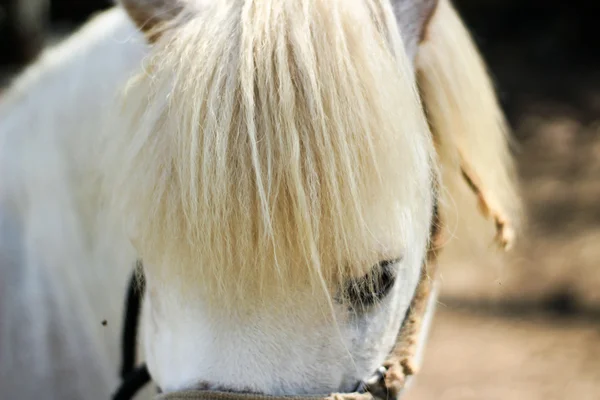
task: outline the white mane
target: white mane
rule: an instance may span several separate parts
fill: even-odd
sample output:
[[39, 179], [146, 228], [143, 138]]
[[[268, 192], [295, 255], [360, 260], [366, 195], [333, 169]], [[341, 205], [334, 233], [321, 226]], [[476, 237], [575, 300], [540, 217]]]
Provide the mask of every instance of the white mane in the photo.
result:
[[[145, 68], [126, 91], [124, 113], [127, 128], [109, 138], [111, 150], [106, 159], [118, 214], [127, 216], [137, 250], [149, 268], [159, 267], [160, 283], [180, 282], [196, 293], [199, 286], [215, 288], [220, 302], [238, 292], [248, 305], [251, 297], [271, 295], [272, 289], [284, 289], [307, 282], [338, 284], [350, 276], [362, 276], [381, 260], [397, 258], [406, 242], [404, 227], [417, 214], [421, 232], [427, 231], [431, 185], [417, 185], [431, 173], [433, 152], [426, 123], [421, 110], [410, 66], [389, 8], [383, 12], [378, 1], [351, 0], [306, 1], [282, 0], [253, 2], [213, 2], [182, 22], [171, 23], [154, 47]], [[398, 239], [392, 243], [377, 243], [385, 230]]]

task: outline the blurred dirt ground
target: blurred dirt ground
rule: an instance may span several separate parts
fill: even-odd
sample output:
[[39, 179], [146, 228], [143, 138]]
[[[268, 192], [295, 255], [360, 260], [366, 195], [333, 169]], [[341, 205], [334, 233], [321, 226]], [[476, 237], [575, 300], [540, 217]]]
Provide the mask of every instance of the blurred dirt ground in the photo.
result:
[[597, 324], [584, 321], [577, 322], [533, 316], [525, 318], [505, 317], [454, 310], [440, 305], [435, 320], [427, 348], [423, 368], [407, 397], [408, 400], [564, 400], [568, 399], [593, 400], [600, 398], [600, 332]]

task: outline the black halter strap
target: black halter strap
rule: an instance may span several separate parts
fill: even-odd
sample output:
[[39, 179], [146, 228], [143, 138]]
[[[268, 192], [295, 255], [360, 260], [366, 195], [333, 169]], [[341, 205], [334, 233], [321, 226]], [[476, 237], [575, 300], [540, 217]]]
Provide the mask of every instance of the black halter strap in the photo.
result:
[[121, 353], [122, 357], [120, 374], [122, 382], [118, 389], [113, 395], [112, 400], [131, 400], [151, 379], [149, 373], [145, 364], [135, 367], [136, 355], [138, 327], [142, 300], [144, 292], [144, 284], [138, 285], [137, 274], [142, 274], [142, 262], [138, 260], [129, 282], [126, 298], [125, 307], [125, 314], [123, 324]]
[[137, 342], [137, 336], [141, 303], [144, 292], [144, 287], [143, 282], [138, 283], [137, 275], [142, 273], [142, 262], [138, 260], [129, 282], [126, 297], [125, 310], [125, 314], [123, 322], [122, 343], [122, 361], [120, 377], [124, 378], [135, 369], [135, 365]]
[[127, 375], [123, 379], [122, 383], [112, 397], [113, 400], [131, 400], [146, 384], [150, 382], [151, 378], [145, 364], [144, 364], [134, 369]]

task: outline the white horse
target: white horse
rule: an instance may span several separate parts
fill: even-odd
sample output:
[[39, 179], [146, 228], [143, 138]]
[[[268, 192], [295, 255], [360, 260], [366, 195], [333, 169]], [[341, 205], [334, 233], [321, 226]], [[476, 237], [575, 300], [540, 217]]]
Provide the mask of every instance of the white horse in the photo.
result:
[[[145, 289], [141, 344], [152, 379], [163, 392], [200, 389], [280, 395], [324, 395], [351, 392], [386, 362], [385, 382], [400, 389], [404, 378], [418, 368], [436, 295], [427, 287], [416, 289], [433, 243], [430, 227], [440, 219], [451, 233], [457, 225], [481, 227], [477, 210], [459, 193], [469, 184], [476, 193], [485, 215], [494, 219], [501, 244], [506, 247], [512, 239], [511, 225], [519, 210], [504, 122], [483, 63], [449, 0], [122, 0], [119, 6], [94, 18], [71, 38], [48, 50], [13, 83], [0, 100], [0, 391], [6, 398], [107, 398], [116, 387], [122, 305], [128, 277], [138, 256], [144, 263]], [[475, 228], [471, 239], [488, 244], [489, 232]], [[401, 326], [406, 345], [394, 348]]]

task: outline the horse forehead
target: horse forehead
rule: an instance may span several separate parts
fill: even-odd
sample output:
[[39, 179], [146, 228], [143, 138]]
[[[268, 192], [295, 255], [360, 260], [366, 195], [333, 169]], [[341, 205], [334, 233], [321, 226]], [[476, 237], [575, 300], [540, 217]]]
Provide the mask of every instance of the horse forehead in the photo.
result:
[[406, 51], [411, 58], [414, 59], [419, 45], [424, 38], [428, 24], [434, 12], [439, 0], [391, 0], [394, 13], [402, 38]]

